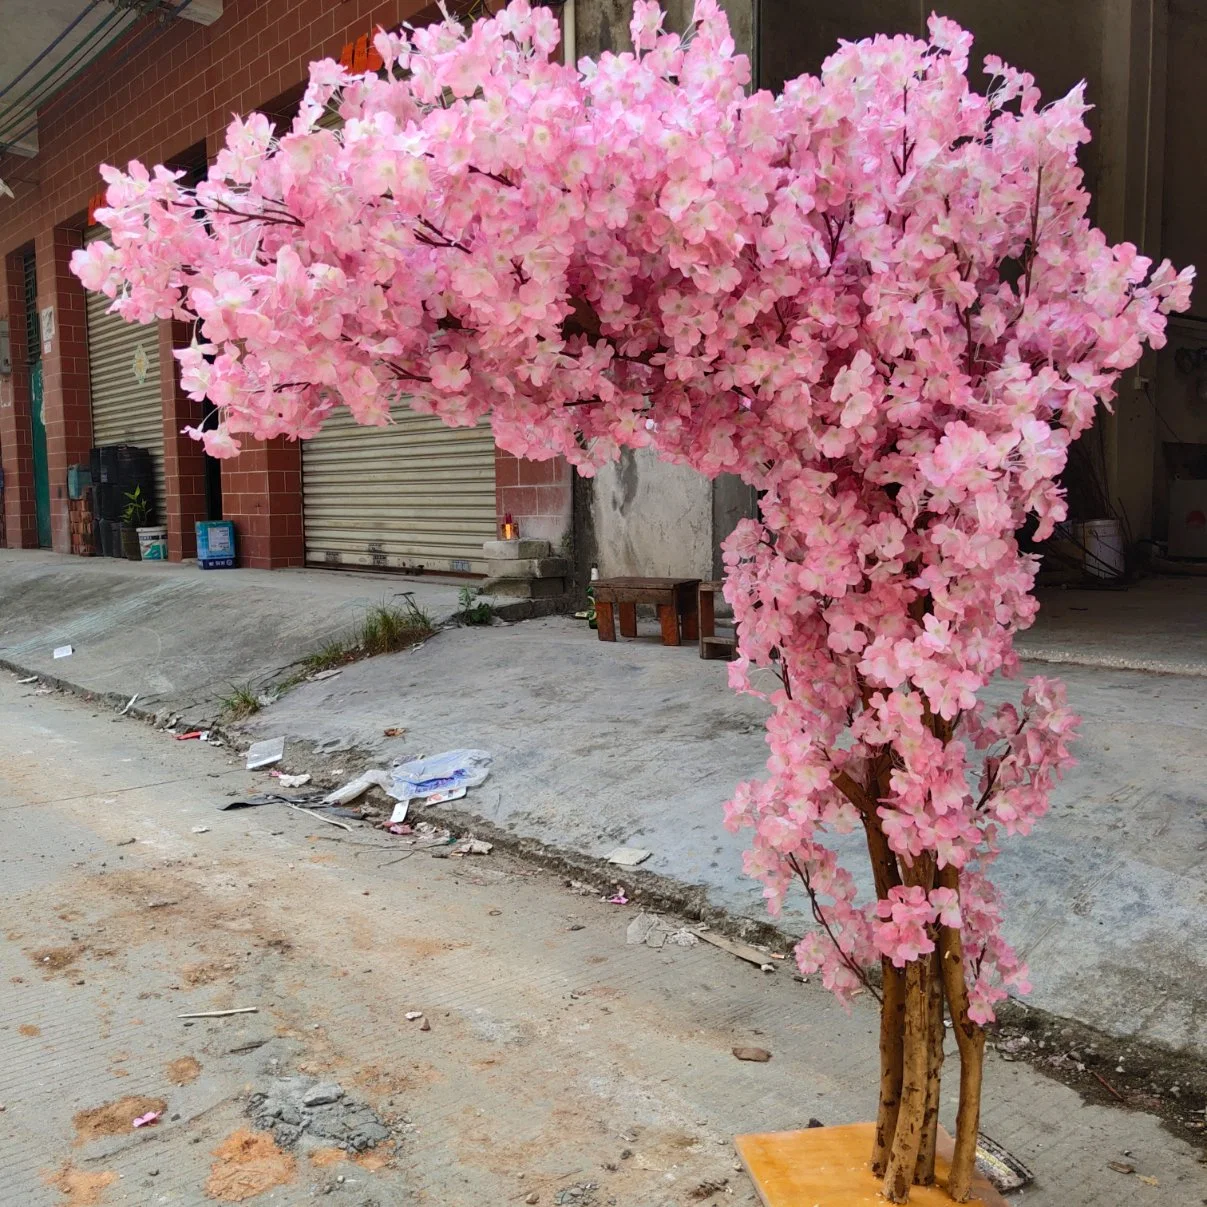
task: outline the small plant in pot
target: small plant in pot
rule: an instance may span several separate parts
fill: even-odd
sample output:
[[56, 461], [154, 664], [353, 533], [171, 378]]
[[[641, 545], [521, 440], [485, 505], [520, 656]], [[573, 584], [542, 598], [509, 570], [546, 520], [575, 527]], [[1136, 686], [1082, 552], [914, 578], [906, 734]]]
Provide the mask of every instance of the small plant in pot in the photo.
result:
[[140, 561], [141, 557], [139, 530], [147, 526], [151, 515], [151, 503], [138, 486], [133, 491], [125, 493], [126, 505], [122, 513], [122, 555], [129, 560]]

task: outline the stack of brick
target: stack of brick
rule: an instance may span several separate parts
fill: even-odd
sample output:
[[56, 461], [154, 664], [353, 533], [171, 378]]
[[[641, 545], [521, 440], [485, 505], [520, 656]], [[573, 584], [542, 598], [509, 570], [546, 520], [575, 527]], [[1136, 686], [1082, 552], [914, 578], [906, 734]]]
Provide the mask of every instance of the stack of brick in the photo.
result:
[[92, 502], [92, 490], [88, 488], [81, 499], [69, 499], [68, 504], [70, 535], [70, 552], [75, 555], [84, 556], [95, 556], [95, 539]]
[[522, 539], [486, 541], [483, 547], [488, 566], [488, 577], [481, 588], [485, 593], [511, 597], [536, 599], [561, 596], [567, 593], [567, 579], [570, 569], [568, 561], [564, 558], [552, 556], [548, 540]]

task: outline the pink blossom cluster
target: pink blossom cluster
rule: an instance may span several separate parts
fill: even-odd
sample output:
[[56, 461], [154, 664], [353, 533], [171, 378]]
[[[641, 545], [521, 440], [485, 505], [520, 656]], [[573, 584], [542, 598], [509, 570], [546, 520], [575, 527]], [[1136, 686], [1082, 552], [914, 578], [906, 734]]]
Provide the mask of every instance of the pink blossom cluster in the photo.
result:
[[[315, 63], [298, 118], [281, 132], [260, 115], [234, 120], [207, 180], [190, 190], [165, 168], [104, 169], [111, 240], [75, 253], [73, 269], [129, 320], [174, 317], [194, 322], [194, 342], [178, 352], [185, 390], [219, 405], [222, 426], [201, 436], [215, 456], [235, 455], [241, 436], [310, 438], [337, 407], [380, 426], [400, 399], [455, 426], [490, 418], [498, 445], [523, 457], [565, 456], [586, 475], [624, 446], [646, 446], [707, 474], [738, 473], [762, 492], [761, 519], [742, 523], [726, 545], [727, 592], [741, 630], [732, 684], [770, 700], [768, 779], [739, 786], [726, 823], [754, 828], [747, 865], [777, 909], [793, 880], [806, 880], [827, 935], [807, 936], [796, 957], [841, 994], [856, 984], [853, 968], [886, 957], [898, 965], [926, 954], [935, 926], [960, 924], [976, 1018], [1026, 975], [1002, 936], [999, 905], [986, 873], [1003, 834], [1025, 833], [1044, 812], [1075, 724], [1057, 684], [1032, 680], [1019, 706], [988, 712], [977, 695], [995, 673], [1014, 673], [1013, 635], [1034, 619], [1034, 560], [1020, 552], [1014, 533], [1033, 515], [1042, 540], [1066, 515], [1058, 480], [1071, 442], [1111, 400], [1117, 375], [1164, 341], [1165, 314], [1188, 306], [1192, 273], [1152, 262], [1092, 228], [1076, 150], [1088, 137], [1082, 88], [1042, 108], [1031, 76], [990, 59], [988, 94], [973, 92], [966, 76], [971, 37], [950, 21], [932, 17], [929, 38], [882, 37], [843, 46], [813, 75], [755, 94], [716, 0], [699, 0], [686, 36], [665, 33], [657, 5], [637, 0], [632, 27], [635, 51], [564, 67], [551, 58], [559, 33], [550, 11], [516, 0], [494, 18], [377, 36], [385, 71], [356, 77], [332, 62]], [[959, 898], [911, 887], [865, 902], [825, 841], [828, 833], [860, 826], [881, 831], [903, 868], [924, 856], [961, 872]], [[341, 131], [315, 124], [334, 108]]]

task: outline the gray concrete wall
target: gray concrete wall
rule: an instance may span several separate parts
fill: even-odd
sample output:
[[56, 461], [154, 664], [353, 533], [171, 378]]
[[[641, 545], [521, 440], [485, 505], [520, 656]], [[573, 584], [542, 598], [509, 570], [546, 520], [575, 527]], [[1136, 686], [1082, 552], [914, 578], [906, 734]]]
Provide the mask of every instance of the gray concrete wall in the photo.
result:
[[625, 450], [617, 461], [604, 467], [593, 480], [591, 511], [596, 563], [603, 577], [622, 575], [676, 576], [706, 579], [713, 577], [712, 483], [705, 476], [685, 467], [661, 462], [652, 450]]

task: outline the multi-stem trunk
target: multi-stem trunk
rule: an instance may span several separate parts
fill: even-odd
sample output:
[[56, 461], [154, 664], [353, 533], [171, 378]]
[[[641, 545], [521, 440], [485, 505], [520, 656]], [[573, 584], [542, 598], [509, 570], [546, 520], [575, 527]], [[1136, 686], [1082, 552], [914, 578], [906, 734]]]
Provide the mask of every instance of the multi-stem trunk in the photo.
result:
[[[939, 927], [939, 952], [945, 991], [950, 1008], [954, 1032], [960, 1055], [960, 1089], [954, 1150], [948, 1182], [948, 1195], [956, 1202], [965, 1202], [970, 1198], [975, 1167], [985, 1043], [985, 1030], [971, 1019], [960, 932], [957, 928]], [[959, 877], [957, 869], [948, 866], [939, 872], [940, 886], [959, 891]]]
[[930, 1033], [922, 1144], [919, 1153], [915, 1181], [919, 1185], [932, 1185], [935, 1180], [935, 1165], [939, 1118], [939, 1106], [945, 1035], [944, 1022], [944, 995], [938, 950], [929, 960], [928, 985], [928, 1022]]
[[917, 959], [908, 964], [905, 971], [905, 1001], [903, 1035], [903, 1073], [900, 1107], [884, 1180], [884, 1197], [892, 1203], [906, 1203], [915, 1178], [924, 1134], [931, 1029], [929, 1023], [929, 960]]

